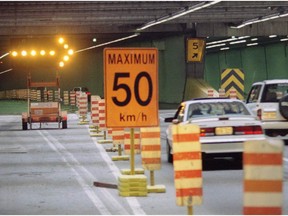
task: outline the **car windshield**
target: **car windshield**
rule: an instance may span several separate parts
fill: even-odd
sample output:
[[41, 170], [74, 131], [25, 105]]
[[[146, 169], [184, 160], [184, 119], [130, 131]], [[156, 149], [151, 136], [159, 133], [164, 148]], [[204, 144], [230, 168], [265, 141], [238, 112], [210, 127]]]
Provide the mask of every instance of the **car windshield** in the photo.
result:
[[279, 102], [279, 101], [282, 97], [288, 93], [288, 83], [278, 83], [274, 84], [267, 84], [264, 89], [262, 100], [262, 102]]
[[249, 111], [247, 109], [243, 103], [235, 101], [230, 101], [232, 102], [226, 101], [221, 102], [217, 101], [213, 102], [209, 101], [211, 102], [198, 102], [190, 104], [188, 110], [188, 119], [190, 118], [205, 117], [210, 117], [222, 115], [250, 115]]

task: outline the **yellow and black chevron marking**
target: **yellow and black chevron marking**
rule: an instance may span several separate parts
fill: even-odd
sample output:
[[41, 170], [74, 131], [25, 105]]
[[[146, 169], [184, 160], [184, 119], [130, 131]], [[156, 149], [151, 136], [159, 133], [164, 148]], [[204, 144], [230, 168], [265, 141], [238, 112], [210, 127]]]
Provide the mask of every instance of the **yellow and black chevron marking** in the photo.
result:
[[238, 99], [243, 100], [244, 98], [244, 72], [239, 69], [235, 68], [228, 68], [224, 70], [223, 71], [221, 75], [221, 88], [224, 89], [225, 89], [225, 96], [229, 97], [230, 93], [230, 90], [234, 88], [236, 91], [237, 97]]

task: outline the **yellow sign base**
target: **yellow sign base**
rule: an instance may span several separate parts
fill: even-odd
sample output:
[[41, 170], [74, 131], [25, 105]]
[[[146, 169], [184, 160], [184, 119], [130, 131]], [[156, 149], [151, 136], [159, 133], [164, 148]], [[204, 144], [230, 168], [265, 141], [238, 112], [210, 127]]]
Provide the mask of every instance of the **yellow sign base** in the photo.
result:
[[164, 193], [166, 192], [166, 188], [165, 185], [153, 185], [155, 186], [148, 185], [147, 187], [148, 193]]
[[[131, 173], [131, 169], [122, 169], [121, 172], [121, 174], [126, 175], [130, 175]], [[134, 170], [135, 174], [144, 174], [144, 169], [140, 168], [137, 168]]]

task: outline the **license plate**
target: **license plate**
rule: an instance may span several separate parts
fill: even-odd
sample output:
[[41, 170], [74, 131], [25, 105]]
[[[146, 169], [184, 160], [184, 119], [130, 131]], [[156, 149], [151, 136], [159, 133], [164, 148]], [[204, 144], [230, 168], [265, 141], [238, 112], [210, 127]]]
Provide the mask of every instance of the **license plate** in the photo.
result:
[[261, 118], [266, 119], [276, 119], [276, 112], [264, 112], [263, 115], [263, 117]]
[[229, 135], [233, 134], [233, 128], [231, 127], [217, 127], [215, 130], [216, 135]]

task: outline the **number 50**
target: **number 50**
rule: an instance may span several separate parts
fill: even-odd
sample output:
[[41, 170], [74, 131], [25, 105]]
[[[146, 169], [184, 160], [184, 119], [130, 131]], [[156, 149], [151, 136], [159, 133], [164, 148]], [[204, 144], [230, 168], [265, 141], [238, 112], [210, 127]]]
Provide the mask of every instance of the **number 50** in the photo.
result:
[[[143, 71], [136, 76], [134, 83], [134, 92], [135, 98], [139, 105], [143, 106], [147, 106], [150, 102], [152, 98], [153, 90], [152, 80], [150, 76], [147, 72]], [[128, 72], [116, 72], [113, 84], [113, 91], [116, 91], [120, 89], [124, 90], [126, 95], [124, 99], [125, 100], [119, 101], [116, 96], [112, 97], [112, 101], [118, 106], [126, 106], [131, 101], [132, 95], [130, 87], [126, 84], [125, 83], [121, 83], [120, 79], [130, 78], [130, 73]], [[146, 79], [148, 83], [148, 95], [146, 99], [142, 99], [140, 96], [140, 88], [139, 90], [141, 78], [142, 79]]]

